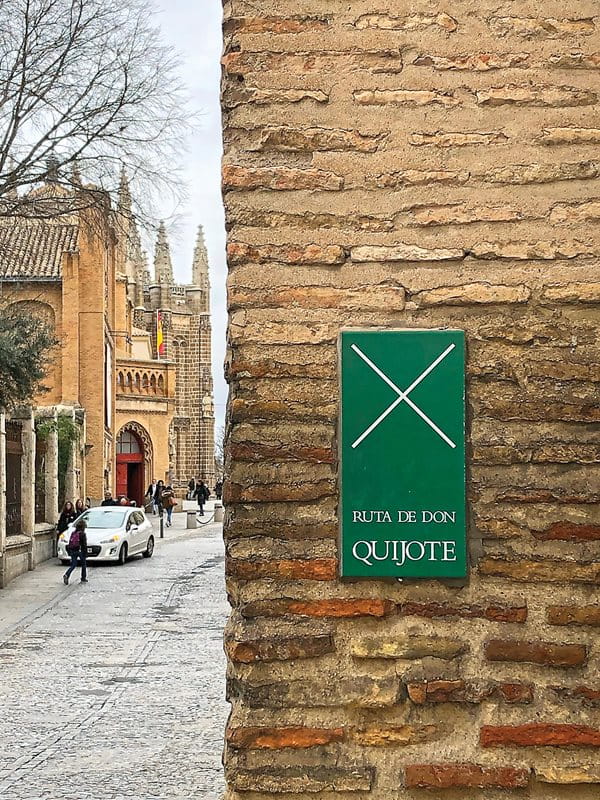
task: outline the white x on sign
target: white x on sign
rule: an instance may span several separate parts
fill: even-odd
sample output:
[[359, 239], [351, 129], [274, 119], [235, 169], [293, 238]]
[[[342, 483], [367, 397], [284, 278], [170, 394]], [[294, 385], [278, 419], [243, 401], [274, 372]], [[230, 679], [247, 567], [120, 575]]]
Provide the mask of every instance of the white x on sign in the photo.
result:
[[421, 373], [405, 391], [400, 390], [392, 380], [363, 353], [357, 345], [352, 344], [351, 349], [386, 383], [399, 395], [396, 399], [356, 440], [352, 445], [352, 449], [358, 447], [400, 403], [405, 402], [453, 449], [457, 446], [408, 396], [448, 355], [456, 347], [453, 343]]

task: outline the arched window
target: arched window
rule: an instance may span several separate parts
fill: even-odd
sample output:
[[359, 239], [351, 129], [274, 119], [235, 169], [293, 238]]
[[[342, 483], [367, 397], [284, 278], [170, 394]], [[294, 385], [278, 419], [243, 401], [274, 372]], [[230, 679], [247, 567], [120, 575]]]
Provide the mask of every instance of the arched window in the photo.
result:
[[117, 442], [117, 454], [136, 454], [142, 452], [141, 450], [140, 443], [136, 435], [131, 430], [125, 430], [120, 433]]

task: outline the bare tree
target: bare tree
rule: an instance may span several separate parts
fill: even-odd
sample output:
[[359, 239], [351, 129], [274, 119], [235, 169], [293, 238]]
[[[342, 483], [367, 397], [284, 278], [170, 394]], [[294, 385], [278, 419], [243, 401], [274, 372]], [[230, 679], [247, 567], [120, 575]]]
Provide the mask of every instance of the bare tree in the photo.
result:
[[[126, 168], [146, 207], [149, 200], [171, 192], [174, 200], [177, 196], [177, 164], [186, 123], [184, 93], [177, 77], [177, 62], [154, 25], [151, 0], [0, 0], [0, 217], [52, 218], [97, 204], [105, 208], [108, 195], [116, 196], [122, 167]], [[57, 189], [51, 193], [30, 190], [41, 182], [48, 182]], [[81, 189], [81, 176], [85, 176], [85, 187]]]
[[223, 426], [218, 426], [215, 433], [215, 445], [214, 456], [215, 468], [218, 478], [222, 477], [224, 473], [224, 448], [225, 430]]

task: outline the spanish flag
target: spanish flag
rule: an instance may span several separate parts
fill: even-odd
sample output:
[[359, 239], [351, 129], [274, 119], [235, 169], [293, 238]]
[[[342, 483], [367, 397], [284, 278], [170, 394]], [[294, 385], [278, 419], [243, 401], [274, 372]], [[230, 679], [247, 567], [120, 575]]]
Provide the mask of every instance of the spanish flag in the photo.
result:
[[163, 326], [162, 315], [160, 311], [157, 311], [157, 354], [159, 359], [165, 355], [166, 346], [164, 339]]

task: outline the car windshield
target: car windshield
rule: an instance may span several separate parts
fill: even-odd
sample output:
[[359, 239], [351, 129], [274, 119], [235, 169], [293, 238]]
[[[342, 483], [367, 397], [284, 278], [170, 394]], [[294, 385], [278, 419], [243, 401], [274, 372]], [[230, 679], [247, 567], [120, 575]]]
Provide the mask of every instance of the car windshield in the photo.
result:
[[127, 512], [112, 508], [93, 508], [84, 513], [80, 518], [86, 520], [88, 528], [122, 528], [125, 518]]

